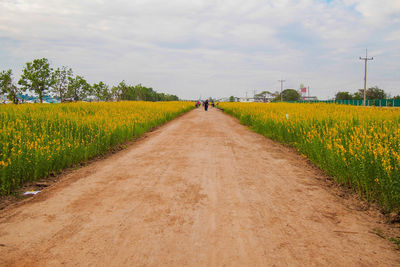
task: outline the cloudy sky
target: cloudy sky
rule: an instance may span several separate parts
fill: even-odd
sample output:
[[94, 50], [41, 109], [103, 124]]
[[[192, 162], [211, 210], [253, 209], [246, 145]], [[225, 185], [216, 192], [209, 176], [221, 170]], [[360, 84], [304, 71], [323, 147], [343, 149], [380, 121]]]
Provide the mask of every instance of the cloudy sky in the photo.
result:
[[48, 58], [53, 67], [65, 65], [71, 67], [76, 74], [82, 75], [91, 83], [103, 81], [110, 85], [118, 84], [122, 79], [131, 84], [141, 83], [162, 92], [175, 94], [184, 99], [203, 97], [245, 96], [265, 90], [274, 91], [280, 90], [280, 79], [285, 79], [284, 88], [299, 88], [300, 83], [310, 87], [311, 94], [323, 99], [332, 98], [336, 92], [346, 90], [352, 92], [363, 87], [364, 64], [358, 57], [365, 56], [365, 48], [374, 59], [368, 63], [368, 85], [381, 87], [393, 95], [400, 95], [400, 0], [177, 0], [83, 0], [0, 0], [0, 70], [12, 69], [17, 80], [25, 63], [36, 58]]

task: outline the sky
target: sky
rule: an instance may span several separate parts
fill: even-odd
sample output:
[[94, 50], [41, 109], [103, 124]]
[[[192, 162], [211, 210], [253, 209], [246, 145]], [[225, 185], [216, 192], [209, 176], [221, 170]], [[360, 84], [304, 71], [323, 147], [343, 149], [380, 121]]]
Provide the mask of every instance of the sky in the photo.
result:
[[17, 81], [26, 63], [37, 58], [47, 58], [53, 68], [64, 66], [71, 67], [76, 75], [82, 75], [91, 83], [102, 81], [111, 86], [124, 80], [129, 84], [142, 84], [159, 92], [174, 94], [183, 99], [214, 98], [234, 96], [242, 97], [263, 91], [280, 91], [281, 85], [277, 80], [285, 80], [283, 88], [299, 89], [300, 83], [310, 87], [310, 94], [321, 99], [332, 99], [338, 90], [354, 92], [363, 87], [364, 63], [359, 57], [364, 57], [368, 47], [368, 57], [375, 58], [368, 62], [367, 87], [378, 86], [393, 96], [400, 95], [400, 0], [196, 0], [115, 0], [111, 1], [95, 0], [0, 0], [0, 70], [12, 69]]

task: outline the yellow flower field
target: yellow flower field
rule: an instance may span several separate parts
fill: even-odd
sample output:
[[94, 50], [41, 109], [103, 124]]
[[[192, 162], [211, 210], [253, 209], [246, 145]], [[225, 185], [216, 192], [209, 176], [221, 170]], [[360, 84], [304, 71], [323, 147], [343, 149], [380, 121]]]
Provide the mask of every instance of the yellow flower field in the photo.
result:
[[35, 180], [98, 155], [117, 145], [138, 136], [152, 128], [174, 118], [184, 112], [188, 111], [195, 106], [190, 102], [120, 102], [116, 103], [84, 103], [48, 104], [0, 105], [0, 194], [5, 194], [16, 188], [26, 181]]
[[222, 103], [218, 105], [226, 112], [240, 119], [242, 123], [250, 126], [253, 130], [273, 139], [294, 146], [322, 169], [334, 177], [336, 181], [352, 187], [369, 200], [378, 202], [388, 210], [398, 210], [400, 206], [400, 109], [392, 108], [381, 108], [348, 106], [331, 104], [250, 103]]

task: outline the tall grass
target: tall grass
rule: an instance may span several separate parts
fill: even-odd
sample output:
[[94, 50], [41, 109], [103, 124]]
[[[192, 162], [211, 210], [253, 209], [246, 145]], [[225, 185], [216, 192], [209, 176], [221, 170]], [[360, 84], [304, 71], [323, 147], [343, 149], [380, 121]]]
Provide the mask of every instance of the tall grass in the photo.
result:
[[121, 102], [117, 103], [85, 103], [49, 104], [0, 105], [0, 194], [6, 194], [28, 181], [36, 180], [63, 169], [79, 162], [87, 160], [104, 152], [119, 144], [138, 136], [152, 128], [174, 118], [180, 114], [193, 108], [193, 104], [186, 102]]
[[292, 145], [309, 158], [313, 162], [330, 175], [338, 182], [352, 187], [368, 200], [378, 202], [387, 210], [399, 210], [400, 204], [400, 109], [395, 109], [347, 106], [328, 104], [248, 103], [221, 103], [220, 106], [228, 113], [240, 119], [242, 123], [248, 125], [255, 131], [280, 142]]

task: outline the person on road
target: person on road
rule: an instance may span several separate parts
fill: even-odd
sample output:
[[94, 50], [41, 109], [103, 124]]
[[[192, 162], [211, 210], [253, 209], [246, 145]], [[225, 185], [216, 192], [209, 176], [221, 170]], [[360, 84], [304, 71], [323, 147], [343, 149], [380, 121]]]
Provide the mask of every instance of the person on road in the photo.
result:
[[205, 100], [204, 104], [204, 108], [206, 112], [208, 109], [208, 103], [209, 105], [208, 100]]

